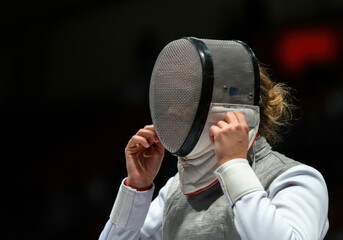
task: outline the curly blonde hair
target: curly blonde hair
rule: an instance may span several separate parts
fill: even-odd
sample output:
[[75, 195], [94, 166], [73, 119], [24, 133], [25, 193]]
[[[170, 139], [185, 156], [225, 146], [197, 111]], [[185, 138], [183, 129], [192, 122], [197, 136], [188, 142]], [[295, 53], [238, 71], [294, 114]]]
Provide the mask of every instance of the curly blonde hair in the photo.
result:
[[286, 84], [282, 83], [276, 83], [271, 80], [268, 73], [266, 68], [260, 65], [260, 93], [261, 97], [260, 102], [260, 121], [259, 134], [265, 137], [270, 144], [274, 145], [278, 144], [281, 140], [281, 130], [285, 129], [289, 125], [292, 118], [292, 112], [294, 108], [292, 97], [290, 91], [291, 90]]

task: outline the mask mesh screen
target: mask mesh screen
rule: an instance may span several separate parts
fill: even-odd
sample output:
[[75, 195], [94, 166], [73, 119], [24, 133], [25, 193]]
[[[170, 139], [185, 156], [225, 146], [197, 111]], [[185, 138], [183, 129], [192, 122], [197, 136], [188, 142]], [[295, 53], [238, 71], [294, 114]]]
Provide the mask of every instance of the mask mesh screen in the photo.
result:
[[192, 126], [199, 102], [202, 84], [202, 67], [198, 51], [191, 42], [185, 39], [181, 39], [169, 43], [161, 52], [156, 61], [151, 78], [150, 85], [150, 93], [149, 98], [152, 121], [158, 136], [161, 142], [168, 151], [174, 153], [180, 149], [186, 138]]
[[[203, 40], [206, 44], [211, 52], [214, 66], [214, 73], [215, 77], [214, 86], [214, 90], [212, 102], [220, 103], [243, 104], [254, 104], [254, 99], [250, 97], [250, 93], [254, 94], [254, 85], [255, 83], [254, 70], [251, 57], [246, 49], [241, 43], [234, 41], [212, 40]], [[227, 91], [223, 91], [223, 86], [225, 86], [229, 89]]]

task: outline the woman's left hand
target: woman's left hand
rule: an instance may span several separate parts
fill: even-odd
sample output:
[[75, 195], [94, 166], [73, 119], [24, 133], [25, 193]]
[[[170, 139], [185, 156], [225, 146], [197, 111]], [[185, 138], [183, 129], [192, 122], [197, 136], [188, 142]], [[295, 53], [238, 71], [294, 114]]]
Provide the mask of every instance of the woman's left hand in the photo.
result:
[[243, 113], [240, 111], [231, 111], [227, 112], [223, 120], [219, 121], [217, 124], [210, 127], [209, 133], [211, 141], [215, 146], [215, 152], [218, 165], [219, 167], [226, 162], [236, 158], [247, 158], [247, 153], [249, 141], [249, 128]]

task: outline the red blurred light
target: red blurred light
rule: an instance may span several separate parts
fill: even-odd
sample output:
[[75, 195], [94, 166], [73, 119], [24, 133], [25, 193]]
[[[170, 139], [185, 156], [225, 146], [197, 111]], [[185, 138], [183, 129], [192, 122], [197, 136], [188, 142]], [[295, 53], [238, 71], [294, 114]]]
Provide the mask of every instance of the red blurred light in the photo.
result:
[[339, 41], [337, 32], [330, 28], [320, 27], [322, 28], [307, 28], [292, 30], [283, 33], [279, 42], [277, 51], [279, 60], [282, 66], [286, 71], [297, 72], [301, 70], [310, 64], [327, 64], [332, 62], [337, 59], [338, 55]]

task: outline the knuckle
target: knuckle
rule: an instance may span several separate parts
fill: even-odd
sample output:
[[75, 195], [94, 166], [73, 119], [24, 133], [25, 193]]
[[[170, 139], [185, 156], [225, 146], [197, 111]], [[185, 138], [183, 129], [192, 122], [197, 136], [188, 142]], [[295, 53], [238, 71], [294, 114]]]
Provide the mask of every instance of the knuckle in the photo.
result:
[[226, 127], [226, 128], [221, 129], [218, 131], [218, 135], [224, 135], [229, 132], [231, 132], [231, 128], [230, 127]]
[[244, 126], [244, 130], [248, 132], [249, 132], [249, 127], [246, 123]]
[[242, 126], [238, 124], [234, 126], [234, 129], [237, 131], [241, 131], [242, 130]]
[[225, 115], [225, 119], [228, 119], [229, 118], [231, 114], [234, 114], [230, 111], [228, 111]]
[[221, 120], [219, 122], [218, 120], [217, 126], [221, 127], [225, 126], [225, 121]]
[[142, 128], [138, 130], [136, 134], [137, 135], [141, 134], [144, 130], [144, 128]]

